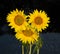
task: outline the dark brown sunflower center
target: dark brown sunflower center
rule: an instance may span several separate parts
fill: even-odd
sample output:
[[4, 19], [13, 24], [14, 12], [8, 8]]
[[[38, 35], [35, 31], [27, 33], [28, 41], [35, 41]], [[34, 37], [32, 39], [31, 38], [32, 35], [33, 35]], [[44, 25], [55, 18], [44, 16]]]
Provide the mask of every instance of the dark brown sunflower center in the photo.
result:
[[24, 22], [24, 18], [22, 16], [18, 15], [16, 16], [15, 16], [14, 20], [15, 24], [19, 26], [23, 24]]
[[36, 17], [34, 20], [35, 24], [40, 25], [41, 25], [43, 21], [41, 17]]
[[30, 30], [32, 29], [26, 30], [28, 29], [22, 31], [25, 36], [32, 36], [33, 35], [33, 31]]

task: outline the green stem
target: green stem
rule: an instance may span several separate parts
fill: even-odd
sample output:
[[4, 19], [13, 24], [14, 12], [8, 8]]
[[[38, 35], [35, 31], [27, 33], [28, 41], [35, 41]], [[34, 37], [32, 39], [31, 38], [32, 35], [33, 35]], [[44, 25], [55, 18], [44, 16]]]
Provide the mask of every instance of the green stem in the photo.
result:
[[32, 44], [30, 44], [30, 47], [29, 54], [31, 54], [32, 46]]
[[[38, 47], [40, 44], [40, 40], [38, 40], [37, 52], [37, 54], [39, 54], [40, 47]], [[38, 34], [39, 36], [39, 31]]]
[[39, 54], [39, 48], [37, 48], [37, 54]]
[[37, 46], [35, 46], [35, 48], [33, 50], [32, 54], [34, 54], [37, 48]]
[[22, 54], [24, 54], [24, 46], [22, 44]]

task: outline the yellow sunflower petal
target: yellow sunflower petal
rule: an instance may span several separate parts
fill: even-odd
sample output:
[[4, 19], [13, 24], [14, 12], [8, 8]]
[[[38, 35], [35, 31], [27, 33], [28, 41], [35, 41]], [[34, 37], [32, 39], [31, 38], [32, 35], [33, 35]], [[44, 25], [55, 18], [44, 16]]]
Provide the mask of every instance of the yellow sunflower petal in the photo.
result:
[[30, 16], [29, 23], [31, 23], [31, 27], [35, 27], [37, 30], [42, 32], [42, 28], [44, 31], [49, 25], [47, 24], [51, 22], [49, 21], [50, 19], [51, 18], [47, 17], [47, 13], [46, 15], [45, 11], [40, 10], [42, 11], [38, 11], [36, 8], [36, 11], [35, 9], [33, 13], [30, 13], [29, 18]]
[[7, 22], [10, 22], [9, 26], [12, 26], [10, 27], [15, 29], [15, 33], [16, 32], [20, 29], [24, 29], [25, 31], [25, 26], [29, 25], [28, 24], [26, 21], [26, 17], [28, 17], [23, 13], [25, 12], [20, 10], [19, 12], [18, 9], [17, 9], [15, 10], [14, 10], [7, 15]]

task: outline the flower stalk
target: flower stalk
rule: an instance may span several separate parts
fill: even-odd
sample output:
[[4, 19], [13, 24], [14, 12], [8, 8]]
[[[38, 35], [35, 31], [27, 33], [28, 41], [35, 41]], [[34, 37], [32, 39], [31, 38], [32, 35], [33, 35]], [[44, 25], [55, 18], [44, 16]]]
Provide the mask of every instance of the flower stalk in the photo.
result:
[[31, 54], [32, 46], [32, 44], [30, 44], [30, 47], [29, 54]]
[[24, 54], [24, 46], [22, 44], [22, 54]]
[[37, 48], [37, 54], [39, 54], [39, 48]]

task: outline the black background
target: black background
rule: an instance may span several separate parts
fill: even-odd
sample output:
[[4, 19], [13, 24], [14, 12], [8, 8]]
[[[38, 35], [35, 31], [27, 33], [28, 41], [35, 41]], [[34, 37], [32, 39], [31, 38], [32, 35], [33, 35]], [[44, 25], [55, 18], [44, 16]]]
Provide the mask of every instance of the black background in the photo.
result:
[[[25, 10], [25, 14], [29, 14], [30, 12], [34, 12], [32, 11], [36, 9], [40, 10], [44, 10], [50, 18], [51, 23], [50, 23], [48, 28], [47, 29], [43, 31], [43, 33], [48, 32], [58, 32], [59, 34], [60, 30], [60, 1], [58, 0], [0, 0], [0, 32], [1, 34], [6, 33], [7, 30], [10, 34], [11, 33], [14, 31], [9, 28], [11, 27], [7, 27], [8, 25], [8, 23], [6, 21], [6, 17], [9, 12], [10, 14], [10, 11], [12, 11], [16, 9], [16, 8], [20, 10]], [[7, 29], [6, 30], [6, 28], [7, 28]], [[5, 30], [4, 31], [4, 29], [5, 29]], [[11, 31], [11, 32], [10, 33], [10, 31]]]

